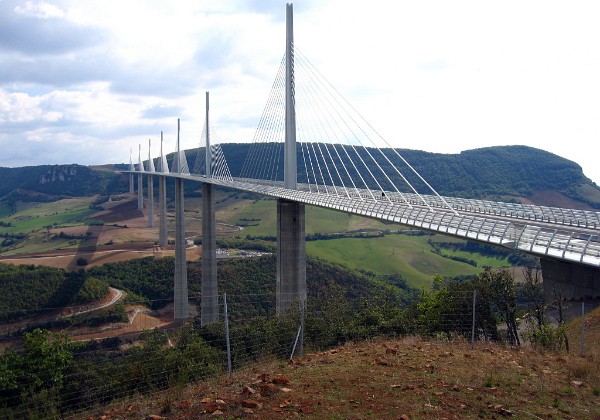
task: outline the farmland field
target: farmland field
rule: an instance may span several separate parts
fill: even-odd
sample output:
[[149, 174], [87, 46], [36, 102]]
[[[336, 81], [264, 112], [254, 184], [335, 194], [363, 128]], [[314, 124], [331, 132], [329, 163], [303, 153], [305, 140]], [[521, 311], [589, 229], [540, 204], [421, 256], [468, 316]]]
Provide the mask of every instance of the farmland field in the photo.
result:
[[5, 223], [10, 223], [11, 226], [0, 226], [0, 234], [5, 233], [11, 234], [20, 233], [27, 234], [44, 228], [44, 227], [56, 225], [63, 225], [81, 221], [86, 217], [96, 212], [97, 210], [90, 209], [90, 204], [94, 201], [95, 197], [85, 197], [81, 198], [67, 199], [49, 203], [29, 203], [25, 208], [21, 208], [16, 214], [3, 217], [0, 219]]

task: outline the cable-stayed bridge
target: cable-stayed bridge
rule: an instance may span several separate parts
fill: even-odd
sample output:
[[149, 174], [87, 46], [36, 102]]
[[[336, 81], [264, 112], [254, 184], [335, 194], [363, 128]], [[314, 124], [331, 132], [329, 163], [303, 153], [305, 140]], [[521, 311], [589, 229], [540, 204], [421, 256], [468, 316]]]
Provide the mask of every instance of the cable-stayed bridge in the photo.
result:
[[[416, 227], [445, 234], [506, 247], [539, 256], [545, 256], [600, 267], [600, 216], [598, 212], [459, 198], [443, 197], [452, 207], [448, 208], [437, 196], [404, 195], [412, 205], [406, 205], [403, 200], [390, 194], [391, 200], [367, 198], [376, 191], [361, 191], [364, 200], [358, 200], [354, 197], [344, 197], [310, 191], [307, 185], [300, 184], [298, 190], [290, 190], [281, 185], [272, 185], [249, 179], [233, 178], [229, 179], [207, 178], [201, 175], [169, 173], [164, 175], [198, 182], [202, 182], [321, 207]], [[422, 197], [428, 205], [423, 204]]]
[[214, 202], [212, 189], [214, 185], [260, 194], [278, 199], [277, 311], [285, 310], [296, 300], [303, 302], [306, 297], [304, 205], [313, 205], [514, 249], [541, 257], [545, 278], [565, 276], [565, 270], [585, 284], [571, 286], [570, 294], [600, 294], [600, 212], [588, 211], [441, 196], [402, 156], [398, 150], [391, 147], [293, 46], [292, 6], [287, 5], [286, 50], [257, 129], [255, 137], [240, 174], [232, 175], [220, 145], [214, 142], [214, 130], [210, 129], [208, 93], [206, 99], [206, 120], [194, 166], [191, 171], [177, 136], [177, 147], [170, 171], [161, 145], [161, 154], [155, 167], [149, 149], [147, 162], [142, 160], [140, 147], [137, 169], [130, 161], [130, 192], [133, 192], [134, 174], [138, 176], [138, 207], [143, 208], [143, 176], [148, 176], [149, 227], [154, 223], [152, 177], [159, 176], [159, 244], [166, 245], [166, 209], [165, 178], [176, 178], [176, 226], [175, 319], [184, 319], [188, 317], [185, 257], [183, 181], [201, 182], [203, 186], [203, 275], [201, 313], [203, 323], [215, 322], [217, 315], [216, 259]]

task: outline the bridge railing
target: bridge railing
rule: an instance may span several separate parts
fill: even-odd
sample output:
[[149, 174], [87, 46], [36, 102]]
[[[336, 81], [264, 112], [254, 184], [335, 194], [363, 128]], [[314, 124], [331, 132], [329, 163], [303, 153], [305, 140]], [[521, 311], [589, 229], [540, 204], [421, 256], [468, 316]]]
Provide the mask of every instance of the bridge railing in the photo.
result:
[[523, 231], [517, 248], [523, 250], [530, 252], [542, 253], [547, 256], [578, 262], [589, 263], [595, 263], [600, 257], [600, 245], [599, 236], [590, 234], [553, 230], [545, 230], [536, 226], [526, 226]]
[[[486, 200], [451, 197], [444, 196], [443, 200], [434, 195], [407, 193], [401, 193], [385, 191], [338, 187], [338, 194], [333, 194], [334, 188], [331, 184], [325, 193], [325, 186], [316, 191], [314, 186], [307, 184], [298, 184], [298, 190], [325, 195], [326, 194], [338, 197], [356, 198], [366, 200], [388, 201], [416, 206], [427, 205], [439, 209], [448, 209], [447, 202], [453, 210], [489, 215], [493, 215], [518, 219], [595, 229], [600, 229], [600, 212], [582, 210], [504, 202], [498, 202]], [[283, 183], [275, 181], [236, 178], [238, 181], [283, 187]]]

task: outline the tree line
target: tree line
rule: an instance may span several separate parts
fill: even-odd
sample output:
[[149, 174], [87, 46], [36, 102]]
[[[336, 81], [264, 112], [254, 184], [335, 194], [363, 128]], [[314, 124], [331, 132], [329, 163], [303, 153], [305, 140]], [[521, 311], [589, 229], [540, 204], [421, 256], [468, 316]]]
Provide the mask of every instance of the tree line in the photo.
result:
[[53, 310], [70, 305], [81, 304], [105, 297], [108, 293], [108, 283], [88, 275], [84, 272], [68, 272], [64, 270], [44, 266], [26, 265], [17, 266], [5, 264], [0, 264], [0, 311], [0, 322], [7, 322], [35, 314], [42, 310]]

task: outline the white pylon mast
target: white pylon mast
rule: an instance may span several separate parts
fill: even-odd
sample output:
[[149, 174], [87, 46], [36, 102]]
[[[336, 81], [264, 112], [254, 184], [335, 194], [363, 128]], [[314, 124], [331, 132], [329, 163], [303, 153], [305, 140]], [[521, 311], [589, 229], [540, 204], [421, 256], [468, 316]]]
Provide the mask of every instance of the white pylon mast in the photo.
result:
[[205, 172], [207, 178], [212, 176], [211, 167], [210, 148], [210, 144], [209, 113], [209, 93], [207, 90], [206, 95], [206, 103], [205, 120], [206, 134], [205, 139], [206, 137], [205, 154]]
[[149, 139], [148, 161], [148, 172], [155, 172], [155, 169], [153, 160], [151, 156], [151, 139]]
[[297, 183], [296, 139], [295, 103], [294, 94], [294, 65], [293, 42], [293, 4], [286, 4], [286, 64], [285, 105], [285, 135], [284, 158], [284, 187], [290, 189], [297, 189]]
[[182, 161], [181, 157], [180, 140], [180, 120], [178, 117], [177, 124], [177, 173], [181, 174], [182, 172]]
[[161, 130], [161, 140], [160, 159], [160, 172], [165, 173], [169, 173], [169, 171], [168, 164], [163, 152], [163, 133]]

